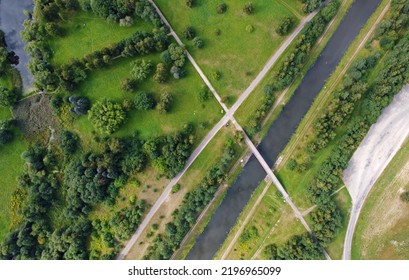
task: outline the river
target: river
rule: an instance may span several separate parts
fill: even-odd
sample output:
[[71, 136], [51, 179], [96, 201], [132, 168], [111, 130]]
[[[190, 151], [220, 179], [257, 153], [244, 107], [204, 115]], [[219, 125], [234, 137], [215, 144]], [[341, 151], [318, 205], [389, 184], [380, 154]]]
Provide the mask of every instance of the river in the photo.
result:
[[[267, 134], [258, 147], [259, 151], [270, 166], [274, 164], [279, 154], [285, 147], [301, 121], [311, 106], [315, 98], [323, 87], [325, 82], [333, 72], [351, 43], [381, 2], [381, 0], [356, 0], [323, 51], [314, 64], [309, 70], [291, 99], [284, 108], [276, 120], [269, 129]], [[186, 259], [211, 259], [220, 247], [245, 206], [256, 188], [267, 175], [256, 159], [252, 156], [237, 179], [228, 190], [225, 198], [213, 215], [209, 223], [203, 232], [198, 238], [195, 245], [189, 253]]]
[[27, 16], [22, 12], [25, 10], [32, 11], [34, 5], [32, 0], [0, 0], [0, 28], [5, 34], [6, 41], [9, 51], [14, 51], [19, 57], [19, 63], [16, 67], [20, 73], [23, 83], [23, 89], [29, 89], [33, 82], [33, 78], [27, 66], [30, 58], [24, 49], [25, 44], [21, 38], [20, 33], [23, 29], [23, 23]]

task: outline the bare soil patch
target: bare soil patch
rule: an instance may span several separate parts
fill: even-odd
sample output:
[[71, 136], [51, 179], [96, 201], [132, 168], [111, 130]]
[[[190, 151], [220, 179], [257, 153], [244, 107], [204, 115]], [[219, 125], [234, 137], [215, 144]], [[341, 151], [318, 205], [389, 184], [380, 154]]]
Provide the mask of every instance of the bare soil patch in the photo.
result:
[[31, 137], [50, 129], [55, 127], [56, 122], [53, 114], [53, 110], [50, 104], [50, 97], [47, 95], [39, 94], [19, 101], [13, 109], [13, 115], [16, 121], [17, 126], [27, 137]]

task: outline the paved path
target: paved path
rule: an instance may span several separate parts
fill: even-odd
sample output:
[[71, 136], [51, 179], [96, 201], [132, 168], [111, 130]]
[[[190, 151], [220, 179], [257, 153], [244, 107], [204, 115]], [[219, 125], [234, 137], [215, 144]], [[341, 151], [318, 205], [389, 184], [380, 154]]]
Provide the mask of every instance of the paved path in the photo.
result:
[[[186, 50], [186, 54], [189, 60], [193, 65], [205, 83], [209, 88], [219, 103], [226, 113], [223, 117], [212, 129], [193, 152], [187, 161], [183, 170], [172, 179], [148, 213], [141, 224], [139, 226], [137, 230], [117, 257], [117, 259], [124, 259], [156, 213], [169, 196], [172, 188], [184, 174], [193, 162], [222, 127], [230, 120], [231, 120], [238, 130], [244, 131], [236, 121], [233, 116], [235, 112], [267, 74], [273, 65], [302, 30], [306, 23], [307, 23], [315, 16], [317, 12], [314, 12], [305, 18], [268, 61], [262, 70], [257, 76], [246, 90], [242, 94], [230, 109], [223, 103], [220, 97], [205, 75], [191, 55]], [[156, 10], [164, 23], [168, 26], [170, 33], [175, 39], [179, 45], [183, 46], [182, 42], [175, 32], [158, 7], [152, 0], [148, 0]], [[274, 180], [278, 182], [278, 180], [275, 176], [254, 145], [246, 135], [246, 142], [252, 151], [256, 151], [263, 161], [265, 165], [270, 172], [269, 176], [273, 175], [275, 179]], [[299, 215], [302, 219], [302, 216], [297, 209]], [[305, 226], [309, 227], [304, 220]], [[280, 188], [285, 192], [284, 188]], [[290, 200], [294, 208], [295, 206]], [[288, 194], [286, 195], [289, 200]]]

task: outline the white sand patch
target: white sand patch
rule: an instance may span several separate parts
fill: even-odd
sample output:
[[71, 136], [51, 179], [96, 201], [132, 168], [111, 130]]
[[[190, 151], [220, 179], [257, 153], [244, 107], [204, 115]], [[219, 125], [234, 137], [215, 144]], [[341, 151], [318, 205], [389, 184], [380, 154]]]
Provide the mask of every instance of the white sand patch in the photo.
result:
[[354, 203], [364, 200], [369, 191], [372, 187], [383, 171], [398, 151], [409, 134], [409, 85], [406, 85], [394, 98], [392, 102], [383, 112], [376, 123], [372, 125], [368, 133], [350, 160], [348, 168], [344, 172], [343, 179]]

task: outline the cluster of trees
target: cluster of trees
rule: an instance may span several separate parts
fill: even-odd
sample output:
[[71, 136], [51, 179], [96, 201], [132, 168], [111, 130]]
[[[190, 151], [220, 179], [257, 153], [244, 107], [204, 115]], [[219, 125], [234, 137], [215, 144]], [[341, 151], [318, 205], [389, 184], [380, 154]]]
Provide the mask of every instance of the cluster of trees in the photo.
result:
[[111, 134], [119, 129], [120, 125], [124, 122], [126, 117], [126, 113], [121, 104], [115, 102], [107, 99], [102, 99], [104, 100], [97, 101], [92, 107], [89, 113], [89, 118], [95, 127], [100, 131], [107, 134]]
[[194, 140], [194, 130], [193, 125], [187, 124], [182, 131], [174, 134], [149, 140], [144, 143], [143, 147], [144, 151], [149, 157], [154, 167], [160, 172], [170, 178], [174, 177], [179, 172], [182, 170], [188, 157], [189, 157]]
[[324, 0], [298, 0], [303, 3], [303, 12], [307, 14], [312, 12], [320, 7], [323, 1]]
[[348, 120], [357, 103], [364, 95], [368, 88], [367, 77], [369, 72], [376, 64], [381, 54], [378, 54], [364, 58], [357, 59], [347, 71], [342, 83], [342, 89], [334, 93], [335, 97], [331, 101], [327, 109], [314, 123], [314, 134], [317, 136], [308, 144], [307, 149], [311, 154], [315, 154], [319, 150], [325, 148], [331, 139], [332, 140], [335, 136], [335, 130]]
[[0, 30], [0, 75], [4, 75], [10, 64], [15, 64], [16, 66], [19, 62], [19, 57], [15, 55], [15, 54], [12, 50], [10, 53], [7, 49], [7, 47], [5, 39], [4, 32]]
[[312, 260], [323, 259], [323, 256], [320, 245], [313, 239], [309, 233], [304, 234], [292, 236], [288, 241], [283, 244], [279, 246], [273, 244], [267, 245], [264, 249], [264, 253], [269, 259], [278, 260]]
[[[59, 67], [57, 74], [64, 87], [68, 90], [74, 90], [78, 84], [87, 78], [87, 70], [99, 69], [109, 65], [112, 60], [118, 57], [131, 57], [148, 54], [159, 51], [163, 51], [168, 46], [168, 42], [166, 34], [166, 30], [164, 27], [155, 29], [152, 33], [144, 32], [136, 32], [130, 37], [110, 46], [94, 52], [85, 56], [84, 58], [74, 60], [70, 63]], [[134, 64], [135, 73], [136, 79], [143, 79], [144, 76], [139, 77], [139, 74], [147, 75], [145, 69], [140, 67], [137, 64], [145, 60], [137, 60]], [[130, 83], [124, 83], [124, 88], [133, 88], [132, 82]], [[145, 70], [139, 72], [139, 69]], [[152, 68], [148, 68], [149, 71]]]
[[51, 232], [50, 223], [47, 213], [48, 208], [55, 200], [57, 191], [59, 184], [57, 177], [52, 172], [57, 165], [56, 159], [52, 152], [37, 144], [35, 144], [22, 154], [22, 158], [25, 160], [27, 167], [26, 172], [19, 179], [19, 184], [18, 188], [25, 194], [25, 201], [18, 212], [21, 217], [21, 221], [17, 228], [9, 234], [4, 242], [1, 246], [0, 255], [2, 259], [40, 259]]
[[17, 100], [19, 96], [18, 92], [15, 88], [11, 90], [0, 85], [0, 106], [7, 107], [13, 106]]
[[277, 73], [274, 74], [274, 78], [272, 83], [265, 86], [264, 90], [265, 94], [261, 104], [254, 115], [251, 116], [249, 122], [246, 126], [245, 129], [248, 135], [252, 136], [260, 130], [262, 121], [273, 104], [275, 99], [274, 97], [274, 93], [289, 86], [301, 72], [312, 50], [312, 48], [323, 33], [328, 24], [337, 13], [339, 6], [339, 2], [334, 0], [322, 9], [304, 28], [302, 32], [302, 36], [296, 41], [295, 49], [287, 56]]
[[97, 15], [107, 19], [111, 21], [115, 21], [117, 22], [128, 17], [132, 17], [134, 16], [143, 19], [143, 20], [152, 22], [155, 26], [160, 26], [162, 23], [160, 19], [153, 6], [148, 1], [144, 0], [118, 0], [114, 1], [98, 0], [79, 0], [79, 3], [82, 9], [89, 12], [92, 12]]
[[184, 72], [183, 68], [186, 62], [186, 54], [184, 49], [180, 46], [175, 43], [171, 43], [166, 50], [161, 53], [161, 59], [166, 66], [170, 68], [170, 72], [172, 76], [176, 79], [183, 77], [185, 73]]
[[90, 102], [88, 98], [83, 96], [81, 97], [72, 95], [74, 96], [68, 96], [67, 101], [71, 107], [70, 112], [80, 116], [81, 115], [85, 115], [88, 111], [90, 107]]
[[205, 177], [199, 185], [193, 190], [186, 194], [180, 207], [172, 213], [173, 220], [167, 224], [164, 234], [160, 234], [156, 236], [152, 244], [148, 249], [148, 254], [143, 258], [156, 260], [165, 259], [169, 259], [177, 248], [179, 248], [180, 244], [185, 236], [192, 226], [196, 223], [197, 217], [200, 213], [213, 198], [220, 184], [222, 184], [226, 178], [229, 166], [234, 158], [235, 152], [233, 140], [229, 140], [226, 144], [226, 148], [218, 164], [217, 164], [208, 171]]

